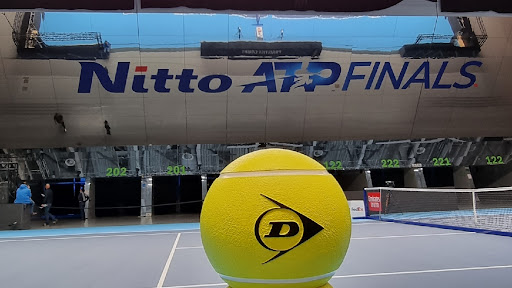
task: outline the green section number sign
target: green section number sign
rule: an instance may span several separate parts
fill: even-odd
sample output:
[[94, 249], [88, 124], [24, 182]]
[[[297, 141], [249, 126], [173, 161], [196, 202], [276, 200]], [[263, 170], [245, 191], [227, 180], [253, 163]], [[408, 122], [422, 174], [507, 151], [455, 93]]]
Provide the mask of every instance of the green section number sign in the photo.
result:
[[435, 167], [447, 166], [451, 166], [452, 165], [448, 158], [433, 158], [432, 160], [434, 164]]
[[184, 175], [186, 173], [185, 166], [168, 166], [167, 169], [167, 175]]
[[329, 162], [325, 162], [324, 165], [325, 166], [327, 170], [341, 170], [343, 169], [341, 161], [327, 161]]
[[504, 164], [502, 156], [487, 156], [486, 158], [488, 166], [489, 165], [499, 165]]
[[121, 167], [123, 168], [107, 168], [107, 177], [112, 177], [112, 176], [116, 177], [123, 176], [127, 176], [127, 168]]
[[397, 159], [383, 159], [381, 160], [382, 166], [382, 168], [399, 168], [399, 160]]

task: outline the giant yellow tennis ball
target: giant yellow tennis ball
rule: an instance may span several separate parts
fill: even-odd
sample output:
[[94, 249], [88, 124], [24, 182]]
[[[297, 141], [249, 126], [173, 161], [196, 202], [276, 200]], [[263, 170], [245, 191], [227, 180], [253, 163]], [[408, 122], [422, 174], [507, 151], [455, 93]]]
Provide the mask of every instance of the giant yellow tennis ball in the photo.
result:
[[201, 236], [205, 251], [210, 262], [221, 278], [233, 288], [277, 287], [282, 288], [315, 288], [326, 284], [340, 266], [348, 249], [351, 232], [351, 218], [347, 201], [341, 188], [333, 176], [328, 173], [324, 167], [312, 159], [300, 153], [279, 149], [268, 149], [250, 153], [234, 161], [224, 169], [212, 185], [204, 201], [200, 220]]

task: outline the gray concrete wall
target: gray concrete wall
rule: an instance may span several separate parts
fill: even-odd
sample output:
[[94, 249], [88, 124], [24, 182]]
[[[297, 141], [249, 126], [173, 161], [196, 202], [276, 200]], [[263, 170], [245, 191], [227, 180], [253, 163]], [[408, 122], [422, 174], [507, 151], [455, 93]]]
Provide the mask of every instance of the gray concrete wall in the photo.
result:
[[419, 168], [407, 168], [409, 169], [404, 169], [404, 186], [408, 188], [426, 188], [426, 185], [425, 178], [423, 174], [423, 169]]
[[88, 193], [90, 198], [88, 202], [87, 216], [89, 219], [96, 218], [95, 213], [95, 179], [91, 179], [88, 192], [87, 190], [85, 191]]
[[484, 166], [471, 167], [471, 173], [473, 178], [474, 184], [476, 188], [495, 187], [505, 187], [512, 186], [512, 162], [506, 165]]
[[152, 189], [153, 185], [152, 181], [152, 177], [143, 177], [141, 180], [141, 215], [139, 216], [145, 217], [147, 216], [151, 217], [152, 215]]
[[[21, 229], [30, 229], [31, 218], [30, 211], [30, 206], [22, 204], [0, 204], [0, 230]], [[9, 226], [16, 222], [15, 226]]]
[[413, 170], [414, 169], [405, 169], [404, 172], [404, 186], [410, 188], [418, 188], [416, 176]]
[[336, 177], [340, 185], [343, 189], [348, 200], [363, 200], [363, 192], [364, 188], [372, 186], [368, 182], [365, 171], [361, 171], [357, 170], [358, 171], [344, 171], [337, 177]]
[[469, 167], [456, 167], [453, 169], [454, 187], [457, 188], [466, 189], [470, 189], [475, 188], [475, 187], [471, 173]]
[[9, 198], [8, 183], [6, 182], [2, 183], [0, 183], [0, 204], [7, 204], [9, 200]]
[[201, 175], [202, 192], [202, 200], [204, 201], [205, 198], [208, 191], [207, 175], [206, 174], [202, 174], [204, 175]]

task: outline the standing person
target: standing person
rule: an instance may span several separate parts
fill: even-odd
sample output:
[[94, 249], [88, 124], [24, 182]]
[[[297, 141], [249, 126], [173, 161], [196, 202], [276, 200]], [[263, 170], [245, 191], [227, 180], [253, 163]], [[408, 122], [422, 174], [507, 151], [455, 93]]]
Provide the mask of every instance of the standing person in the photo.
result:
[[16, 198], [14, 202], [16, 204], [22, 204], [29, 205], [30, 207], [31, 214], [33, 215], [37, 214], [34, 211], [35, 202], [31, 199], [32, 195], [31, 193], [30, 186], [29, 186], [25, 184], [21, 184], [19, 188], [17, 189], [16, 194]]
[[55, 113], [54, 118], [55, 123], [59, 124], [64, 128], [64, 132], [68, 132], [67, 131], [64, 120], [63, 119], [63, 115], [59, 114], [60, 113]]
[[51, 188], [50, 184], [46, 184], [44, 194], [43, 204], [42, 207], [44, 207], [45, 219], [44, 227], [49, 225], [49, 219], [51, 218], [53, 222], [53, 224], [57, 224], [57, 220], [54, 215], [51, 214], [50, 211], [53, 201], [53, 192]]
[[83, 187], [80, 187], [80, 192], [78, 196], [79, 206], [80, 210], [81, 220], [85, 221], [87, 219], [85, 215], [85, 205], [86, 203], [89, 199], [89, 197], [85, 192]]
[[111, 45], [108, 41], [104, 41], [103, 46], [105, 55], [106, 54], [110, 54], [111, 50]]

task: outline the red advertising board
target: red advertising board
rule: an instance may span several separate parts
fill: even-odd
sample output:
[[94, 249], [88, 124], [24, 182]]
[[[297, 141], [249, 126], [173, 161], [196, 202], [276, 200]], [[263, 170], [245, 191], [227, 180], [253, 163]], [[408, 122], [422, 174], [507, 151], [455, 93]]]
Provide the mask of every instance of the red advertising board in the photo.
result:
[[369, 211], [376, 212], [380, 212], [381, 210], [381, 193], [379, 192], [369, 192], [367, 195], [368, 203], [368, 207]]

